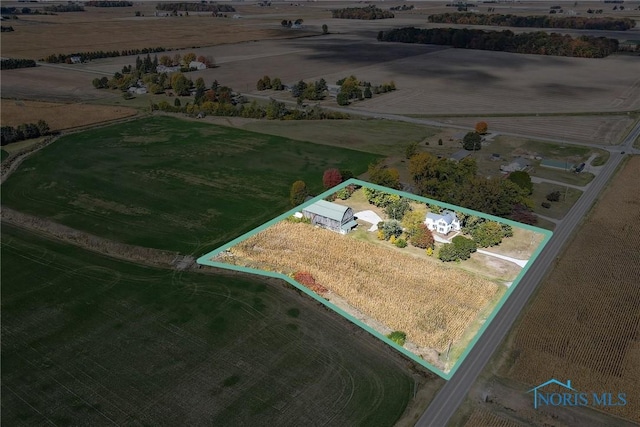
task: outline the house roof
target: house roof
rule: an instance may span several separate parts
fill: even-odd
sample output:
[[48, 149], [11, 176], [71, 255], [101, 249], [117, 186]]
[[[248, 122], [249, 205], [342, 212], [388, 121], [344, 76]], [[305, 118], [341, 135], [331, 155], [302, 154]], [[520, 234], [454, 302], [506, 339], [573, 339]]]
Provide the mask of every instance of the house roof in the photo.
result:
[[574, 167], [574, 164], [567, 161], [558, 160], [550, 159], [543, 159], [540, 164], [541, 166], [545, 166], [558, 168], [565, 169], [570, 169]]
[[356, 226], [357, 226], [357, 222], [355, 220], [351, 220], [346, 223], [342, 225], [341, 224], [341, 229], [346, 231], [350, 230]]
[[324, 200], [320, 200], [315, 203], [303, 209], [303, 212], [307, 212], [341, 222], [344, 217], [345, 213], [350, 209], [349, 207], [333, 203]]
[[463, 149], [454, 153], [450, 156], [450, 160], [459, 161], [465, 158], [471, 154], [471, 152]]
[[453, 212], [449, 211], [443, 211], [443, 215], [436, 214], [432, 213], [427, 213], [426, 219], [427, 218], [431, 219], [435, 222], [442, 220], [446, 222], [447, 224], [451, 224], [456, 218], [455, 214]]

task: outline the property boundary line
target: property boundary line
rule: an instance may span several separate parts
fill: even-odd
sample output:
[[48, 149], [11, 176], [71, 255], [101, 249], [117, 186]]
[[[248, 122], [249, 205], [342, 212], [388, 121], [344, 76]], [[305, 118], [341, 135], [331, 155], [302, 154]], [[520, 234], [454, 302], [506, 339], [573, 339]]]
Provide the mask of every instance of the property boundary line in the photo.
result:
[[[196, 260], [198, 264], [263, 276], [284, 280], [296, 288], [374, 336], [410, 359], [433, 372], [445, 380], [449, 380], [454, 374], [483, 334], [535, 260], [541, 253], [553, 234], [551, 231], [476, 211], [450, 204], [381, 186], [352, 178], [326, 191], [304, 203], [295, 207], [260, 226], [238, 237], [218, 248], [203, 255]], [[543, 239], [534, 252], [531, 257], [496, 305], [485, 321], [448, 372], [444, 372], [391, 340], [385, 336], [307, 288], [285, 274], [253, 268], [237, 266], [220, 262], [212, 261], [213, 258], [244, 240], [289, 217], [306, 207], [349, 185], [357, 185], [397, 195], [423, 203], [433, 204], [450, 210], [457, 211], [495, 221], [542, 234]]]

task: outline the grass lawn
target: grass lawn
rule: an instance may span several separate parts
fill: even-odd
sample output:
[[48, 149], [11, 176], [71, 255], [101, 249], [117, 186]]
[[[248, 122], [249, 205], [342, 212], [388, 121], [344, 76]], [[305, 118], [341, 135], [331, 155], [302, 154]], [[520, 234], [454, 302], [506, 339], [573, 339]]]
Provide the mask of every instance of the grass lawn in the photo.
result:
[[384, 120], [353, 120], [286, 121], [254, 121], [243, 125], [244, 129], [256, 131], [305, 141], [369, 152], [387, 156], [404, 155], [406, 147], [412, 142], [419, 142], [438, 133], [438, 129], [416, 124]]
[[0, 151], [0, 161], [4, 161], [9, 155], [9, 153], [3, 149], [1, 150]]
[[591, 173], [587, 172], [576, 173], [562, 170], [537, 166], [529, 175], [556, 181], [579, 186], [584, 186], [591, 182], [595, 176]]
[[610, 152], [606, 151], [606, 152], [598, 156], [592, 160], [591, 165], [592, 166], [601, 166], [605, 164], [608, 160], [610, 156]]
[[[544, 182], [546, 183], [538, 183], [534, 184], [533, 194], [531, 197], [534, 203], [534, 212], [551, 218], [562, 219], [576, 202], [582, 194], [582, 191], [572, 188]], [[560, 200], [556, 202], [548, 202], [545, 196], [555, 190], [560, 191]], [[547, 209], [540, 205], [544, 202], [550, 203], [551, 207]]]
[[304, 180], [313, 194], [321, 193], [323, 171], [330, 168], [350, 169], [357, 175], [366, 171], [368, 165], [377, 155], [304, 142], [164, 116], [158, 116], [96, 129], [64, 137], [30, 157], [3, 185], [3, 203], [19, 210], [49, 218], [68, 226], [129, 244], [200, 254], [214, 248], [288, 210], [290, 185], [298, 179]]
[[367, 334], [354, 333], [354, 327], [326, 310], [318, 309], [317, 303], [277, 283], [231, 275], [204, 274], [155, 269], [122, 262], [2, 224], [2, 408], [3, 424], [10, 425], [273, 425], [338, 424], [393, 426], [412, 397], [413, 380], [409, 369]]

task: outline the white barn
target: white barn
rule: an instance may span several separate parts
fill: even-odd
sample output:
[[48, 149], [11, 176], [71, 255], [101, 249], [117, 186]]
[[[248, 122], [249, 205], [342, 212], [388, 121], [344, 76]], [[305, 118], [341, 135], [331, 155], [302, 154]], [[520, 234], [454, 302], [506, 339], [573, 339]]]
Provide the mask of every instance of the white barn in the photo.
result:
[[453, 231], [459, 231], [461, 228], [460, 223], [457, 217], [454, 212], [450, 211], [443, 211], [441, 215], [433, 213], [427, 213], [426, 218], [424, 222], [428, 229], [443, 234], [447, 234]]

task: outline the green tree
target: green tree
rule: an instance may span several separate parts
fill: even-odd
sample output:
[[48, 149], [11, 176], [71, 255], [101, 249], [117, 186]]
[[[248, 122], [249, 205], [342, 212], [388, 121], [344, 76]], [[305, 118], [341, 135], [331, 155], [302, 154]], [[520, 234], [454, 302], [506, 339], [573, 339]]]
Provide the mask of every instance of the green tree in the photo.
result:
[[504, 233], [500, 224], [494, 221], [485, 221], [475, 228], [471, 234], [478, 247], [489, 247], [499, 245], [502, 241]]
[[277, 77], [273, 79], [271, 83], [273, 89], [279, 91], [279, 90], [283, 90], [283, 86], [280, 78]]
[[393, 236], [396, 238], [402, 234], [402, 227], [399, 221], [393, 220], [388, 220], [390, 221], [379, 222], [378, 227], [383, 233], [384, 240], [388, 240]]
[[390, 202], [385, 209], [385, 212], [391, 219], [399, 221], [403, 218], [406, 212], [410, 210], [410, 204], [406, 198], [399, 197], [399, 198]]
[[338, 93], [337, 97], [337, 101], [338, 105], [343, 106], [345, 106], [349, 104], [349, 98], [347, 94], [343, 93]]
[[365, 87], [364, 92], [364, 98], [368, 99], [372, 98], [372, 93], [370, 87]]
[[400, 189], [401, 185], [399, 179], [399, 172], [393, 168], [389, 168], [380, 161], [378, 161], [369, 165], [368, 171], [369, 177], [369, 181], [375, 184], [395, 189]]
[[533, 184], [530, 176], [527, 172], [523, 171], [516, 171], [511, 173], [508, 177], [508, 179], [516, 184], [521, 188], [527, 191], [527, 194], [530, 195], [533, 193]]
[[406, 233], [410, 239], [417, 233], [420, 226], [425, 224], [424, 223], [426, 212], [422, 209], [412, 209], [405, 213], [404, 217], [402, 219], [402, 225]]
[[328, 26], [325, 24], [322, 25], [322, 30], [323, 34], [328, 34]]
[[405, 155], [406, 159], [409, 159], [417, 153], [418, 146], [418, 142], [413, 142], [409, 144], [408, 144], [405, 149]]
[[298, 180], [293, 183], [290, 192], [290, 201], [292, 206], [297, 206], [303, 203], [309, 194], [307, 187], [304, 181]]
[[474, 132], [469, 132], [464, 136], [463, 141], [463, 149], [470, 151], [477, 151], [481, 149], [481, 137], [478, 133]]
[[262, 78], [258, 80], [257, 83], [256, 87], [258, 91], [261, 91], [266, 89], [263, 78]]
[[395, 200], [399, 199], [400, 196], [386, 192], [373, 189], [366, 187], [363, 190], [364, 195], [368, 202], [373, 205], [378, 207], [385, 208]]
[[189, 67], [189, 65], [191, 62], [196, 60], [196, 54], [192, 52], [188, 53], [187, 53], [183, 56], [182, 60], [184, 67]]
[[191, 86], [191, 81], [185, 77], [182, 73], [176, 73], [171, 76], [171, 86], [177, 95], [181, 96], [185, 96], [189, 94], [189, 90]]
[[181, 102], [179, 98], [175, 98], [174, 102], [174, 106], [177, 107], [181, 107]]

